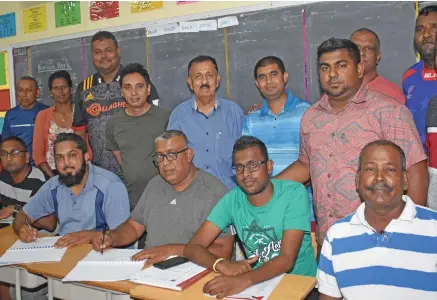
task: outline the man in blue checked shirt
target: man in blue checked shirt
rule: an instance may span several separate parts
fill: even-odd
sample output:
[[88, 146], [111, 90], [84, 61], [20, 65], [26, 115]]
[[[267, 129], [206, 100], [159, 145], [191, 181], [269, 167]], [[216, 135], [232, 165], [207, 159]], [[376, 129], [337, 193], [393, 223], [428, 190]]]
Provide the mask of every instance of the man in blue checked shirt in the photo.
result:
[[187, 82], [193, 94], [192, 98], [178, 105], [172, 112], [169, 120], [168, 129], [176, 129], [181, 131], [187, 136], [189, 147], [194, 149], [195, 155], [193, 161], [195, 166], [217, 177], [229, 190], [236, 186], [235, 179], [231, 169], [232, 165], [232, 152], [235, 141], [241, 136], [242, 125], [244, 117], [244, 113], [237, 103], [221, 98], [216, 94], [220, 81], [217, 64], [215, 59], [209, 56], [200, 55], [191, 60], [188, 66], [188, 77]]
[[[288, 76], [283, 62], [280, 58], [273, 56], [269, 56], [261, 59], [255, 66], [254, 71], [255, 83], [260, 92], [265, 98], [263, 105], [259, 108], [249, 113], [243, 123], [243, 135], [249, 135], [257, 137], [265, 143], [267, 147], [269, 156], [274, 162], [272, 176], [275, 176], [291, 164], [298, 159], [300, 143], [300, 125], [301, 119], [304, 113], [311, 104], [294, 96], [286, 87]], [[315, 221], [312, 203], [312, 195], [311, 188], [307, 188], [311, 205], [311, 220]]]

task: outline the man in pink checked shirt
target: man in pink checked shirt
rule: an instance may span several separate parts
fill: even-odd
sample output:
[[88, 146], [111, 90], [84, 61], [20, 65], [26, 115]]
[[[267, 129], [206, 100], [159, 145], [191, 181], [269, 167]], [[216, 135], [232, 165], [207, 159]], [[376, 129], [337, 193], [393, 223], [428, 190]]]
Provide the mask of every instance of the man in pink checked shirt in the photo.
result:
[[311, 182], [313, 187], [315, 211], [317, 222], [317, 240], [319, 247], [319, 252], [329, 226], [338, 220], [354, 212], [361, 202], [355, 187], [355, 177], [358, 166], [358, 158], [360, 151], [367, 143], [380, 139], [385, 139], [395, 142], [404, 150], [407, 158], [407, 168], [410, 175], [410, 187], [407, 192], [414, 202], [420, 205], [425, 205], [428, 186], [428, 178], [426, 157], [411, 115], [407, 108], [394, 99], [369, 88], [362, 83], [363, 73], [363, 66], [360, 62], [360, 50], [351, 40], [331, 38], [318, 47], [317, 58], [320, 81], [324, 94], [321, 99], [307, 110], [303, 116], [301, 126], [301, 142], [299, 159], [279, 174], [276, 178], [292, 180], [303, 183]]

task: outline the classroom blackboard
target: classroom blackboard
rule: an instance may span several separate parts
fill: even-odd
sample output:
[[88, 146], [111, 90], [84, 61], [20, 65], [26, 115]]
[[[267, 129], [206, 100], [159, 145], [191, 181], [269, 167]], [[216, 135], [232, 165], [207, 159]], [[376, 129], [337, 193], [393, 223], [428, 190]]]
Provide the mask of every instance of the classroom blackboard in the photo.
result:
[[[239, 25], [215, 31], [192, 33], [178, 33], [146, 38], [145, 28], [125, 30], [115, 33], [121, 49], [122, 63], [139, 62], [148, 66], [152, 80], [157, 88], [164, 107], [171, 109], [192, 96], [186, 83], [188, 62], [195, 56], [201, 54], [210, 55], [216, 58], [222, 79], [218, 94], [224, 98], [229, 93], [230, 99], [240, 104], [245, 111], [255, 103], [262, 103], [262, 98], [254, 84], [253, 69], [257, 61], [266, 55], [275, 55], [283, 59], [289, 75], [288, 88], [297, 96], [304, 99], [308, 93], [308, 101], [315, 102], [320, 96], [316, 60], [317, 47], [322, 41], [333, 36], [347, 38], [356, 28], [367, 27], [377, 32], [380, 37], [383, 56], [379, 66], [380, 74], [400, 85], [403, 72], [416, 61], [412, 43], [414, 31], [415, 13], [413, 2], [319, 2], [308, 4], [235, 14], [239, 21]], [[95, 72], [91, 56], [90, 41], [91, 37], [86, 37], [17, 49], [17, 57], [14, 52], [14, 67], [16, 79], [28, 73], [36, 77], [43, 87], [41, 102], [52, 104], [47, 88], [47, 80], [50, 72], [40, 72], [48, 66], [67, 64], [74, 75], [74, 84], [78, 83], [86, 76]], [[226, 84], [229, 80], [229, 91]]]

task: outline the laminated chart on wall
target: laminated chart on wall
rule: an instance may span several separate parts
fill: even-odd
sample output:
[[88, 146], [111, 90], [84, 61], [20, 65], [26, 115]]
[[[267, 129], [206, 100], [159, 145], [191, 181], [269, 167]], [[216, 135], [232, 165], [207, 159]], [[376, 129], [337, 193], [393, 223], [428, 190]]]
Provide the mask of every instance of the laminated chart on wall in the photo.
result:
[[90, 15], [90, 19], [91, 21], [95, 21], [112, 18], [119, 17], [119, 1], [91, 1], [89, 7]]
[[81, 24], [81, 18], [80, 1], [60, 1], [55, 3], [55, 24], [56, 28], [74, 25]]
[[47, 29], [47, 17], [46, 6], [45, 4], [37, 6], [23, 9], [23, 17], [24, 33], [31, 33], [43, 31]]
[[0, 90], [9, 89], [8, 80], [8, 71], [7, 56], [7, 52], [5, 51], [1, 52], [0, 53]]
[[130, 3], [130, 7], [131, 13], [137, 13], [142, 12], [151, 11], [155, 10], [160, 9], [163, 7], [163, 1], [131, 1]]
[[0, 38], [10, 37], [12, 36], [16, 36], [16, 17], [15, 13], [7, 13], [9, 14], [0, 15]]

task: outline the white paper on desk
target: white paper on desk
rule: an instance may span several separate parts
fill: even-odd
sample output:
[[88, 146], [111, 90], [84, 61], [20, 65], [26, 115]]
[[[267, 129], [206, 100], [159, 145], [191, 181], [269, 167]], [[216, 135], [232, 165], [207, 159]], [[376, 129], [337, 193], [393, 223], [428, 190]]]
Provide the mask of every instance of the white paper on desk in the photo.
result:
[[[229, 299], [252, 300], [259, 300], [263, 299], [264, 300], [268, 299], [273, 291], [277, 286], [285, 274], [276, 277], [269, 280], [256, 285], [254, 285], [239, 293], [238, 294], [226, 297], [223, 299]], [[214, 296], [206, 295], [209, 297], [216, 297]]]
[[239, 25], [239, 22], [237, 17], [235, 16], [227, 16], [229, 17], [220, 18], [217, 20], [218, 24], [218, 28], [224, 28], [228, 27], [235, 26]]
[[182, 289], [178, 285], [199, 274], [206, 270], [206, 268], [197, 265], [191, 262], [185, 263], [168, 269], [162, 270], [153, 266], [149, 267], [142, 271], [131, 279], [131, 281], [139, 284], [143, 284], [148, 285], [180, 291]]
[[216, 31], [217, 29], [217, 21], [215, 20], [200, 20], [202, 21], [198, 21], [199, 29], [199, 31]]
[[3, 267], [13, 265], [16, 263], [0, 263], [0, 268]]
[[23, 263], [46, 262], [60, 262], [67, 249], [66, 248], [58, 249], [54, 248], [53, 246], [60, 237], [45, 237], [43, 238], [37, 238], [36, 241], [29, 243], [25, 243], [19, 240], [15, 242], [13, 246], [8, 249], [0, 259], [0, 263], [19, 264]]
[[62, 282], [79, 281], [96, 281], [107, 282], [125, 280], [129, 279], [133, 276], [141, 272], [145, 261], [132, 261], [131, 257], [142, 250], [120, 249], [109, 249], [102, 254], [99, 252], [93, 250], [83, 259], [63, 278]]

